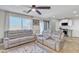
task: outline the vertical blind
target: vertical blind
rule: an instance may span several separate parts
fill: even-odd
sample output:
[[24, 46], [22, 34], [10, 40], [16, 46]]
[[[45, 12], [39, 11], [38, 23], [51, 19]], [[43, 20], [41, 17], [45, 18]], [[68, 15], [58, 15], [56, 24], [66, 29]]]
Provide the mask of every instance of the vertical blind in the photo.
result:
[[9, 30], [19, 30], [28, 29], [32, 29], [32, 27], [33, 21], [31, 19], [25, 18], [18, 16], [9, 16]]

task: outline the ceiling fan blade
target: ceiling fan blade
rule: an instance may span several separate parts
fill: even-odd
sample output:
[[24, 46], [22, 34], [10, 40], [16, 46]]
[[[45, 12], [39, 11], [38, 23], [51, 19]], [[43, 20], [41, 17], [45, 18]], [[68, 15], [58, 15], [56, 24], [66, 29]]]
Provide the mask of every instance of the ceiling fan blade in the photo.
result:
[[20, 5], [20, 7], [23, 7], [32, 8], [32, 6], [26, 5]]
[[50, 9], [50, 6], [41, 6], [39, 7], [35, 7], [38, 9]]
[[37, 10], [36, 11], [37, 13], [41, 15], [41, 12]]
[[28, 13], [32, 10], [31, 9], [26, 12]]

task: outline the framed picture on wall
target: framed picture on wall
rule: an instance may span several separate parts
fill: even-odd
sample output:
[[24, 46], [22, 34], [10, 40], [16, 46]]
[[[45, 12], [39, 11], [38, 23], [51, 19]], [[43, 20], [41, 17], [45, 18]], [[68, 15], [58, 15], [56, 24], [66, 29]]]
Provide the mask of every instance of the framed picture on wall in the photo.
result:
[[33, 25], [39, 25], [39, 20], [33, 19]]

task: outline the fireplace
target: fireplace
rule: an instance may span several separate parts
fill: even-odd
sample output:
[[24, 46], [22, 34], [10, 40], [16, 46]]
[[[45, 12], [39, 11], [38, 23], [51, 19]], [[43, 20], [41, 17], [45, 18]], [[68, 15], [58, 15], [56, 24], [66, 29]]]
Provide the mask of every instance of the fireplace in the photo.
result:
[[68, 36], [68, 29], [63, 29], [63, 33], [64, 33], [67, 38]]
[[71, 29], [72, 24], [72, 20], [64, 19], [65, 20], [60, 20], [59, 24], [59, 28], [61, 28], [62, 29], [64, 34], [65, 34], [66, 38], [67, 37], [71, 34], [69, 34]]

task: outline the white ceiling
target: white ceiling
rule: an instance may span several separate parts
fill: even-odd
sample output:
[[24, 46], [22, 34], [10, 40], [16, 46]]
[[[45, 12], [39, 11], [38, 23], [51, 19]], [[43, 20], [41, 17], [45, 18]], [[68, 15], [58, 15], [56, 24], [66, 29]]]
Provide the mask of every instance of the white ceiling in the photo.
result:
[[[27, 14], [28, 13], [23, 12], [25, 9], [27, 11], [31, 8], [27, 8], [30, 6], [28, 5], [0, 5], [0, 9], [1, 9], [5, 10], [19, 13], [23, 14], [30, 15], [38, 17], [46, 17], [44, 18], [51, 17], [59, 19], [62, 18], [67, 18], [65, 17], [70, 18], [75, 18], [79, 17], [79, 6], [77, 5], [50, 5], [51, 7], [52, 8], [48, 10], [44, 10], [40, 9], [42, 10], [39, 9], [39, 11], [43, 14], [41, 15], [37, 14], [36, 12], [32, 11], [31, 12]], [[73, 14], [73, 11], [77, 11], [77, 13]]]

